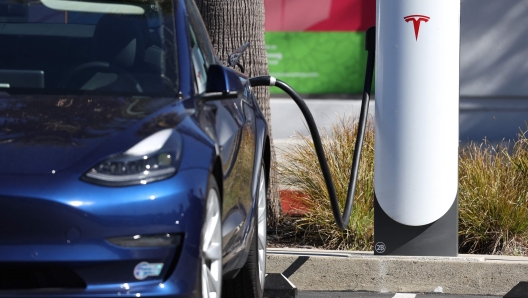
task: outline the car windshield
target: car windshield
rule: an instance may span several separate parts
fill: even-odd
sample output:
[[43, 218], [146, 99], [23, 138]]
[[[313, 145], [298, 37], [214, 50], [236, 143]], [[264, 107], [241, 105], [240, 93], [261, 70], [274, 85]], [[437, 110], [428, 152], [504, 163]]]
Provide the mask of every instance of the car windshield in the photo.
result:
[[55, 94], [59, 95], [90, 94], [117, 95], [172, 96], [177, 91], [176, 80], [177, 72], [175, 63], [176, 51], [174, 31], [174, 10], [172, 0], [112, 0], [108, 1], [36, 0], [0, 0], [0, 93], [17, 94]]

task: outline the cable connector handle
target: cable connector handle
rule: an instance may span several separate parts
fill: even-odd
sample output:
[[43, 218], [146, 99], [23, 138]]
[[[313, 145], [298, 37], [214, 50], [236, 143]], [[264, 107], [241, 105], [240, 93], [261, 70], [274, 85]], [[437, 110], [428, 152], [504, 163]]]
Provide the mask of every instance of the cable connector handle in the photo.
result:
[[259, 77], [254, 77], [249, 79], [250, 83], [252, 87], [263, 86], [275, 86], [277, 80], [275, 77], [269, 76], [257, 76]]

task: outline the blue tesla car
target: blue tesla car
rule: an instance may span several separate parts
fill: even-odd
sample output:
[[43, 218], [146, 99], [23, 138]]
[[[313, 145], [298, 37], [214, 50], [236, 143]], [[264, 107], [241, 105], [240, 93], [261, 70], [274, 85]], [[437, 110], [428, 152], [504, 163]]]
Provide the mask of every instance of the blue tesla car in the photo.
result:
[[266, 122], [258, 106], [246, 76], [221, 65], [215, 55], [196, 6], [192, 0], [0, 0], [0, 297], [261, 297], [264, 285], [266, 241], [266, 199], [269, 170], [270, 146]]

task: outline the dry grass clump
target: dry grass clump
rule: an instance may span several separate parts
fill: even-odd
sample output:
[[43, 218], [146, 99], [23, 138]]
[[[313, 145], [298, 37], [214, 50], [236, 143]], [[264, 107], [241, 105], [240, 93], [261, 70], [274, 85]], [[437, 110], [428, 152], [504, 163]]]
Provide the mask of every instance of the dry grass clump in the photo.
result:
[[[526, 134], [521, 134], [517, 141], [495, 145], [485, 142], [469, 144], [460, 150], [459, 161], [459, 233], [460, 253], [500, 254], [511, 255], [528, 255], [528, 138]], [[355, 200], [348, 230], [340, 231], [335, 224], [324, 182], [311, 138], [299, 134], [295, 137], [300, 141], [281, 154], [283, 160], [279, 166], [279, 174], [282, 185], [288, 185], [305, 195], [304, 202], [310, 211], [303, 217], [294, 219], [293, 227], [300, 243], [331, 249], [372, 250], [373, 242], [373, 210], [374, 190], [373, 183], [374, 149], [374, 132], [371, 124], [366, 133]], [[358, 126], [356, 121], [349, 117], [339, 120], [323, 138], [324, 149], [329, 163], [342, 211], [347, 190], [354, 145]]]
[[[310, 244], [325, 248], [334, 249], [372, 250], [373, 240], [373, 220], [374, 216], [373, 207], [374, 193], [373, 180], [374, 132], [371, 125], [366, 132], [361, 161], [360, 170], [353, 209], [348, 230], [342, 231], [338, 229], [335, 223], [330, 205], [329, 198], [311, 138], [298, 134], [294, 137], [300, 141], [282, 153], [283, 162], [279, 166], [279, 174], [282, 184], [291, 186], [306, 196], [304, 201], [310, 211], [303, 217], [296, 219], [294, 224], [297, 229], [297, 234], [301, 235], [303, 244]], [[355, 141], [358, 127], [357, 122], [349, 117], [340, 120], [332, 128], [330, 134], [326, 131], [322, 133], [324, 149], [335, 185], [338, 198], [342, 211], [346, 197]]]
[[460, 252], [469, 253], [516, 255], [527, 255], [528, 249], [528, 140], [525, 134], [521, 134], [518, 140], [513, 143], [504, 143], [493, 145], [486, 142], [482, 143], [472, 143], [461, 150], [459, 161], [459, 230]]

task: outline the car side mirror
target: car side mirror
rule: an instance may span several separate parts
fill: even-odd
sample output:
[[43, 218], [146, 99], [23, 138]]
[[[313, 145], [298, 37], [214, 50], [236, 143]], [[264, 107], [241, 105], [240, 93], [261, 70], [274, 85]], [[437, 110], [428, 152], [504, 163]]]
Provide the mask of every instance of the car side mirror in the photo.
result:
[[206, 92], [201, 96], [205, 99], [221, 99], [236, 98], [243, 93], [245, 89], [241, 82], [239, 75], [234, 71], [228, 68], [221, 65], [211, 65], [207, 71], [207, 77]]

